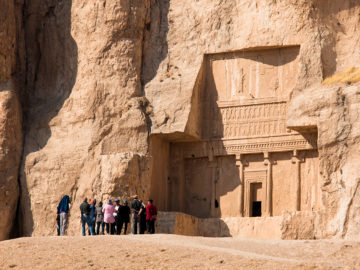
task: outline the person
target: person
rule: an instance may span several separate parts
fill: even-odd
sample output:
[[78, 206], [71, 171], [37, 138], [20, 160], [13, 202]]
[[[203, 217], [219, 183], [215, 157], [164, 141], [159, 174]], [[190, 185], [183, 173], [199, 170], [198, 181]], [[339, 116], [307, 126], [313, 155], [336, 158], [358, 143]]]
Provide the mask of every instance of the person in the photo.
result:
[[153, 204], [153, 200], [151, 199], [149, 199], [146, 208], [146, 215], [147, 229], [148, 233], [153, 234], [155, 233], [155, 223], [157, 215], [157, 209], [155, 205]]
[[60, 232], [60, 236], [64, 236], [68, 220], [68, 216], [70, 208], [70, 199], [68, 195], [64, 195], [59, 203], [58, 207], [57, 208], [57, 214], [59, 214], [60, 218], [59, 222]]
[[140, 234], [144, 234], [146, 230], [146, 207], [142, 200], [140, 198], [139, 202], [140, 200], [141, 205], [139, 213], [139, 220]]
[[86, 235], [85, 230], [86, 223], [87, 225], [91, 235], [94, 235], [94, 233], [92, 229], [90, 217], [90, 206], [87, 201], [87, 198], [84, 198], [84, 200], [82, 204], [80, 206], [81, 215], [82, 229], [82, 235], [84, 236]]
[[[92, 230], [95, 235], [95, 228], [96, 212], [96, 199], [92, 199], [90, 202], [90, 222], [92, 229]], [[90, 236], [90, 230], [88, 227], [88, 232]]]
[[120, 225], [120, 221], [118, 211], [119, 213], [120, 205], [120, 201], [119, 199], [115, 199], [115, 211], [113, 215], [114, 215], [115, 222], [114, 224], [116, 228], [115, 230], [118, 235], [120, 234], [121, 230], [119, 229]]
[[130, 209], [126, 200], [124, 200], [123, 203], [124, 204], [120, 206], [119, 211], [119, 225], [120, 235], [122, 230], [123, 225], [124, 223], [124, 233], [126, 236], [127, 232], [127, 227], [130, 220]]
[[104, 225], [105, 227], [104, 218], [104, 213], [102, 211], [103, 207], [102, 209], [103, 203], [101, 202], [100, 201], [97, 208], [96, 206], [96, 223], [97, 225], [96, 230], [96, 234], [99, 235], [100, 227], [101, 225], [102, 231], [103, 236], [104, 234]]
[[138, 216], [141, 206], [141, 204], [139, 200], [137, 195], [135, 195], [133, 201], [132, 201], [130, 206], [132, 214], [132, 233], [136, 235], [139, 230], [138, 231], [139, 221], [139, 214]]
[[114, 234], [114, 226], [115, 220], [113, 214], [115, 212], [115, 208], [113, 204], [111, 199], [108, 199], [108, 204], [106, 204], [102, 210], [102, 211], [104, 214], [104, 221], [106, 226], [106, 230], [107, 234]]

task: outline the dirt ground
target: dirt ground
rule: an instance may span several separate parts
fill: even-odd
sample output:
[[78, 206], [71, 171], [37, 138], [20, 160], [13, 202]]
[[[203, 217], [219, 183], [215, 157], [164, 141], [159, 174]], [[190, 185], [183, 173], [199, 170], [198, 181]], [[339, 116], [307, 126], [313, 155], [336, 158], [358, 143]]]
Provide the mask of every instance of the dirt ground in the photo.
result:
[[156, 234], [157, 235], [100, 236], [74, 237], [50, 237], [22, 238], [0, 242], [0, 269], [267, 269], [360, 269], [360, 242], [337, 240], [296, 241], [242, 239], [238, 238], [211, 238]]

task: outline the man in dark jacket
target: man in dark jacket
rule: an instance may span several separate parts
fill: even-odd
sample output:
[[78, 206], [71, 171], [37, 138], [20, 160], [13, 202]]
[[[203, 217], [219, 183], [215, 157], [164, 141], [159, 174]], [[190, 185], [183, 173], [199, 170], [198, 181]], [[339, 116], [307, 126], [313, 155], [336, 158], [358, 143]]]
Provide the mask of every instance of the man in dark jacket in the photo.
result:
[[116, 228], [115, 230], [116, 234], [120, 235], [121, 234], [120, 223], [119, 213], [120, 205], [120, 201], [119, 199], [115, 199], [115, 208], [116, 212], [113, 213], [115, 220], [115, 224]]
[[141, 203], [138, 199], [138, 197], [136, 194], [134, 197], [134, 200], [132, 201], [130, 206], [132, 214], [132, 232], [133, 234], [137, 234], [139, 225], [140, 218], [139, 215], [138, 216], [141, 207]]
[[124, 200], [123, 203], [124, 204], [120, 206], [119, 211], [119, 229], [120, 235], [122, 230], [123, 225], [124, 223], [124, 232], [125, 236], [127, 232], [127, 228], [129, 221], [130, 223], [130, 209], [126, 200]]
[[87, 224], [91, 235], [94, 235], [93, 229], [91, 225], [91, 221], [90, 212], [91, 211], [90, 206], [87, 201], [87, 198], [85, 198], [83, 202], [80, 206], [81, 215], [82, 227], [82, 235], [84, 236], [86, 235], [85, 230], [85, 224]]
[[140, 199], [141, 206], [138, 216], [139, 214], [140, 220], [139, 219], [140, 225], [140, 234], [144, 234], [146, 230], [147, 225], [146, 224], [146, 207], [142, 200]]

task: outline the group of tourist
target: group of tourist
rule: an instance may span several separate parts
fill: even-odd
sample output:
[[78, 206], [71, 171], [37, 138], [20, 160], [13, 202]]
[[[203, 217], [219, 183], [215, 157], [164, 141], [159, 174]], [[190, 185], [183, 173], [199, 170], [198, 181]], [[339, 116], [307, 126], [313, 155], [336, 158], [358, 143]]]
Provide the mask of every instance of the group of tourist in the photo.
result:
[[[123, 229], [124, 234], [127, 234], [127, 228], [130, 221], [130, 213], [132, 216], [132, 233], [135, 234], [139, 233], [142, 234], [146, 233], [155, 234], [155, 224], [157, 213], [157, 209], [152, 199], [149, 199], [147, 205], [135, 195], [129, 207], [127, 201], [123, 200], [121, 205], [119, 199], [115, 199], [115, 204], [113, 204], [112, 199], [108, 199], [107, 204], [103, 205], [102, 201], [97, 204], [96, 199], [91, 199], [89, 203], [86, 197], [80, 206], [82, 229], [82, 235], [86, 236], [86, 224], [88, 228], [88, 235], [99, 235], [101, 230], [101, 234], [105, 234], [105, 228], [107, 233], [112, 235], [116, 234], [120, 235]], [[70, 199], [68, 195], [64, 195], [59, 204], [57, 210], [57, 223], [58, 235], [63, 236], [65, 232], [68, 221], [68, 216], [70, 209]]]

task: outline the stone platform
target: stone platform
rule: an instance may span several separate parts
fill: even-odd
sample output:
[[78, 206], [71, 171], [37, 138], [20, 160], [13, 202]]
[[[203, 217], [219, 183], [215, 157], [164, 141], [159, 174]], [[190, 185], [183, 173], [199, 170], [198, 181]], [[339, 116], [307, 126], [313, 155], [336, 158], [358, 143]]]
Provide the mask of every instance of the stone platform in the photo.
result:
[[176, 234], [194, 236], [219, 237], [240, 237], [249, 238], [272, 239], [282, 239], [282, 226], [283, 216], [269, 217], [238, 217], [216, 218], [198, 218], [194, 216], [178, 212], [159, 212], [156, 227], [157, 225], [157, 233], [161, 233]]

